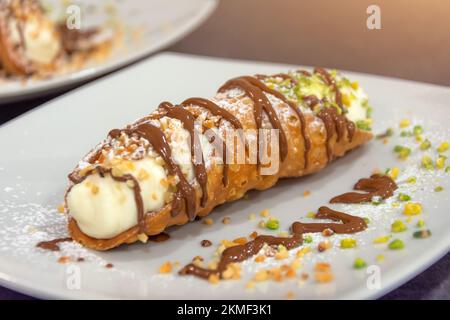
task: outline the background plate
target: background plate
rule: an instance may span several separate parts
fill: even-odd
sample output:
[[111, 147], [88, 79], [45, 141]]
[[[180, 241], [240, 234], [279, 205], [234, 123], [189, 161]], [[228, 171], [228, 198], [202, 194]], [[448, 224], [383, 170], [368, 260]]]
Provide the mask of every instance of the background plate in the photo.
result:
[[[110, 21], [119, 22], [124, 31], [123, 41], [114, 49], [109, 57], [99, 62], [91, 62], [82, 69], [72, 73], [56, 76], [48, 80], [10, 81], [0, 83], [0, 103], [15, 101], [50, 93], [55, 90], [69, 86], [101, 75], [119, 68], [175, 42], [194, 29], [207, 18], [217, 5], [217, 0], [133, 0], [121, 1], [101, 0], [93, 2], [86, 0], [70, 1], [70, 4], [80, 5], [82, 28], [89, 26], [101, 26]], [[66, 17], [65, 9], [68, 3], [60, 0], [47, 0], [43, 2], [46, 7], [50, 8], [51, 15], [55, 17]]]
[[[58, 98], [0, 127], [0, 144], [2, 152], [0, 161], [0, 284], [37, 297], [78, 298], [150, 298], [157, 299], [180, 298], [238, 299], [249, 298], [285, 298], [290, 290], [296, 298], [376, 298], [410, 279], [446, 253], [450, 247], [449, 178], [443, 171], [423, 171], [416, 167], [423, 152], [415, 150], [407, 162], [398, 162], [391, 150], [396, 143], [418, 147], [411, 138], [394, 138], [386, 145], [376, 140], [338, 160], [316, 175], [304, 178], [284, 180], [266, 192], [250, 192], [250, 198], [221, 206], [211, 216], [216, 224], [207, 227], [199, 222], [169, 229], [171, 240], [161, 243], [137, 244], [106, 252], [94, 252], [73, 244], [64, 244], [60, 254], [35, 249], [36, 242], [59, 237], [65, 233], [65, 218], [54, 209], [61, 203], [67, 182], [66, 176], [82, 156], [112, 128], [120, 127], [151, 111], [163, 100], [179, 102], [190, 96], [212, 96], [221, 83], [234, 76], [257, 73], [276, 73], [294, 66], [226, 60], [173, 54], [160, 54]], [[373, 237], [388, 234], [392, 221], [403, 218], [400, 208], [391, 208], [392, 199], [377, 207], [369, 205], [335, 206], [350, 213], [371, 218], [368, 230], [355, 236], [359, 245], [357, 249], [343, 250], [336, 247], [318, 255], [315, 248], [321, 236], [314, 236], [313, 252], [304, 258], [304, 271], [310, 274], [316, 261], [331, 262], [336, 281], [326, 284], [317, 284], [312, 279], [299, 286], [299, 281], [263, 282], [250, 291], [245, 289], [245, 284], [259, 264], [247, 261], [243, 266], [243, 280], [223, 282], [215, 286], [195, 278], [156, 274], [159, 267], [164, 261], [178, 261], [183, 265], [198, 254], [211, 259], [216, 244], [223, 239], [233, 239], [251, 233], [259, 220], [249, 221], [248, 216], [266, 208], [281, 221], [281, 230], [287, 230], [291, 222], [306, 217], [306, 213], [326, 204], [331, 197], [348, 190], [359, 178], [368, 176], [375, 168], [384, 169], [394, 165], [406, 169], [399, 175], [400, 192], [407, 192], [424, 205], [423, 217], [434, 235], [430, 238], [421, 240], [412, 238], [416, 217], [409, 226], [409, 231], [395, 236], [405, 240], [406, 248], [400, 251], [388, 251], [385, 244], [377, 247], [372, 244]], [[425, 126], [424, 135], [434, 143], [449, 139], [448, 114], [449, 88], [360, 74], [345, 73], [365, 88], [374, 107], [375, 132], [381, 132], [389, 126], [398, 128], [399, 119], [408, 118]], [[367, 285], [368, 275], [365, 270], [354, 271], [351, 267], [356, 256], [362, 257], [371, 265], [376, 265], [375, 256], [385, 254], [385, 262], [379, 265], [380, 287], [374, 289]], [[83, 256], [87, 261], [76, 264], [57, 264], [60, 255]], [[74, 272], [80, 275], [81, 290], [71, 290]], [[204, 239], [210, 239], [215, 245], [209, 248], [201, 248], [200, 241]], [[414, 186], [403, 183], [412, 174], [419, 180]], [[231, 224], [225, 225], [219, 222], [226, 216], [231, 216]], [[432, 191], [436, 185], [442, 185], [445, 191], [438, 193]], [[337, 245], [342, 236], [334, 236], [329, 239]], [[112, 262], [115, 267], [109, 270], [103, 266]], [[302, 196], [305, 190], [312, 191], [309, 197]]]

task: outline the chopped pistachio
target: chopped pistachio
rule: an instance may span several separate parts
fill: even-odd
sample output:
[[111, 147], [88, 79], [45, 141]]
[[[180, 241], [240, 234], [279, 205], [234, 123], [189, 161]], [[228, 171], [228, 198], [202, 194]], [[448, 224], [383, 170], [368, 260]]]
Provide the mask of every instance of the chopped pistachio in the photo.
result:
[[434, 191], [436, 192], [440, 192], [444, 190], [445, 189], [441, 186], [436, 186], [438, 187], [435, 187]]
[[387, 236], [380, 236], [374, 239], [373, 242], [375, 244], [387, 243], [390, 240], [391, 236], [389, 235], [385, 235]]
[[450, 142], [446, 141], [444, 142], [443, 142], [438, 146], [437, 151], [440, 153], [442, 153], [448, 150], [450, 146]]
[[417, 182], [417, 178], [413, 176], [411, 177], [410, 177], [407, 179], [407, 183], [412, 184], [416, 183]]
[[420, 239], [427, 238], [431, 236], [431, 231], [429, 230], [421, 230], [414, 232], [413, 235], [414, 238], [418, 238]]
[[367, 120], [370, 120], [368, 119], [364, 120], [360, 120], [356, 121], [356, 127], [362, 130], [369, 131], [371, 130], [371, 122]]
[[276, 219], [269, 219], [266, 223], [265, 227], [271, 230], [275, 230], [279, 229], [279, 221]]
[[405, 246], [402, 240], [398, 239], [395, 239], [388, 245], [389, 249], [394, 250], [400, 250], [404, 248]]
[[400, 134], [401, 137], [411, 137], [413, 135], [412, 132], [408, 131], [402, 131]]
[[402, 232], [407, 230], [407, 228], [405, 224], [401, 220], [397, 220], [393, 222], [391, 226], [391, 231], [395, 233], [397, 233]]
[[353, 265], [354, 269], [361, 269], [367, 267], [367, 264], [364, 259], [357, 257], [359, 258], [356, 258]]
[[445, 172], [448, 173], [450, 172], [450, 166], [448, 166], [445, 168]]
[[370, 222], [370, 219], [368, 217], [364, 217], [363, 219], [365, 222], [367, 226]]
[[427, 139], [420, 144], [420, 149], [422, 150], [426, 150], [430, 148], [431, 146], [431, 142]]
[[402, 119], [399, 124], [400, 128], [405, 128], [409, 126], [410, 124], [410, 120], [406, 119]]
[[311, 211], [307, 213], [307, 217], [310, 218], [315, 218], [315, 214], [316, 216], [315, 212], [311, 212]]
[[420, 203], [414, 203], [410, 202], [410, 203], [405, 204], [403, 213], [408, 216], [416, 215], [421, 213], [422, 211], [422, 207]]
[[303, 241], [306, 243], [312, 243], [313, 239], [311, 235], [306, 235], [303, 237]]
[[376, 196], [372, 197], [372, 199], [371, 204], [376, 206], [381, 204], [383, 199], [381, 199], [383, 198], [379, 196]]
[[445, 167], [446, 157], [441, 155], [436, 159], [436, 167], [439, 169], [443, 169]]
[[423, 133], [423, 129], [422, 126], [418, 125], [417, 125], [413, 127], [413, 134], [417, 136], [418, 135], [422, 134]]
[[354, 248], [357, 246], [357, 242], [356, 239], [350, 238], [344, 238], [346, 239], [342, 239], [340, 243], [340, 247], [343, 249], [347, 249]]
[[423, 155], [422, 162], [422, 167], [426, 168], [427, 169], [434, 169], [434, 166], [433, 161], [431, 157], [427, 155], [425, 155], [424, 157]]
[[412, 198], [408, 195], [404, 193], [399, 193], [397, 198], [398, 198], [399, 201], [410, 201], [411, 199]]
[[411, 154], [411, 150], [410, 148], [398, 145], [394, 147], [394, 152], [396, 152], [397, 153], [399, 158], [401, 159], [405, 159], [406, 158]]
[[395, 180], [397, 178], [400, 171], [401, 170], [397, 167], [393, 167], [392, 169], [388, 169], [387, 172], [387, 174], [391, 179]]
[[423, 219], [419, 219], [416, 225], [418, 228], [421, 228], [425, 226], [425, 221]]

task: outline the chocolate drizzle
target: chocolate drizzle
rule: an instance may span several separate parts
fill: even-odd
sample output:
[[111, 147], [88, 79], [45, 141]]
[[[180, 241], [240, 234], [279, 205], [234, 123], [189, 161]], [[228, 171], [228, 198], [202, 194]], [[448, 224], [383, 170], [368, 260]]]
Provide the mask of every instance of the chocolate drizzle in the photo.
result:
[[[199, 137], [195, 125], [195, 115], [184, 108], [190, 105], [195, 105], [206, 109], [214, 115], [222, 118], [230, 123], [236, 129], [242, 129], [243, 127], [239, 120], [231, 113], [210, 100], [199, 98], [191, 98], [175, 106], [168, 102], [160, 103], [161, 114], [144, 117], [133, 125], [122, 130], [118, 129], [111, 130], [109, 134], [110, 138], [118, 138], [124, 132], [129, 135], [136, 135], [145, 139], [152, 145], [154, 149], [163, 159], [170, 174], [178, 178], [177, 188], [172, 205], [171, 215], [175, 216], [183, 211], [183, 203], [188, 217], [191, 221], [195, 218], [196, 208], [196, 190], [187, 180], [178, 165], [173, 161], [170, 147], [162, 130], [149, 122], [153, 120], [157, 120], [165, 116], [176, 119], [182, 122], [184, 127], [191, 135], [191, 160], [194, 167], [195, 177], [202, 190], [200, 206], [205, 207], [208, 200], [207, 179], [207, 174]], [[299, 120], [304, 141], [304, 168], [308, 169], [308, 156], [311, 146], [311, 142], [307, 134], [305, 117], [295, 102], [289, 100], [280, 92], [270, 88], [258, 79], [270, 77], [277, 77], [290, 80], [292, 85], [297, 85], [296, 79], [292, 75], [280, 73], [272, 76], [257, 75], [256, 77], [244, 76], [232, 79], [225, 83], [218, 91], [222, 92], [234, 88], [241, 88], [254, 103], [253, 112], [256, 128], [262, 129], [263, 113], [266, 114], [273, 128], [279, 130], [280, 160], [284, 161], [288, 154], [288, 144], [286, 134], [272, 104], [265, 93], [272, 95], [286, 104], [294, 111]], [[355, 130], [355, 125], [338, 112], [335, 107], [323, 107], [317, 115], [323, 121], [327, 134], [326, 141], [328, 161], [331, 161], [333, 156], [332, 151], [331, 138], [337, 133], [337, 143], [341, 140], [347, 128], [348, 140], [352, 140]], [[117, 177], [112, 175], [111, 169], [103, 169], [99, 165], [81, 177], [77, 170], [68, 176], [74, 184], [82, 182], [88, 174], [96, 170], [102, 176], [109, 172], [115, 181], [125, 182], [131, 181], [137, 208], [139, 232], [145, 232], [145, 212], [138, 181], [130, 174]], [[342, 98], [338, 86], [333, 78], [325, 69], [317, 68], [313, 71], [320, 74], [324, 82], [331, 87], [335, 93], [336, 102], [342, 111]], [[223, 152], [223, 185], [227, 187], [228, 181], [227, 147], [224, 139], [212, 137], [209, 142], [221, 145]], [[313, 95], [303, 97], [303, 102], [312, 109], [315, 105], [326, 103], [325, 99], [320, 100]], [[257, 164], [260, 164], [259, 150], [260, 144], [258, 133], [257, 138], [257, 145], [258, 151]], [[299, 70], [302, 75], [310, 77], [310, 72]], [[89, 163], [97, 159], [98, 153], [90, 157]], [[195, 155], [201, 155], [201, 160], [196, 159]]]
[[[195, 105], [202, 107], [210, 111], [213, 115], [218, 116], [224, 119], [230, 123], [235, 129], [243, 129], [242, 125], [238, 119], [232, 114], [225, 109], [220, 107], [212, 101], [202, 98], [194, 97], [186, 100], [181, 103], [182, 106]], [[223, 170], [223, 185], [227, 187], [228, 181], [228, 174], [227, 151], [226, 142], [222, 139], [217, 139], [217, 141], [209, 141], [212, 143], [222, 144]]]
[[251, 257], [259, 252], [265, 244], [272, 246], [284, 245], [288, 250], [299, 246], [302, 242], [301, 236], [295, 235], [292, 237], [277, 237], [264, 235], [260, 235], [253, 240], [246, 243], [246, 244], [230, 247], [224, 250], [218, 265], [217, 269], [208, 269], [200, 267], [192, 263], [189, 264], [179, 271], [179, 274], [184, 275], [193, 275], [198, 277], [207, 279], [212, 275], [217, 275], [221, 276], [222, 274], [227, 268], [230, 263], [241, 262]]
[[178, 272], [182, 275], [191, 275], [206, 279], [213, 275], [223, 276], [221, 275], [227, 268], [230, 263], [241, 262], [255, 255], [263, 248], [264, 244], [271, 246], [284, 245], [288, 250], [300, 246], [303, 242], [303, 233], [313, 233], [322, 232], [326, 229], [330, 229], [337, 233], [355, 233], [365, 230], [367, 226], [364, 219], [333, 210], [327, 207], [320, 207], [318, 212], [315, 217], [318, 219], [329, 219], [335, 221], [341, 221], [344, 223], [306, 223], [294, 222], [291, 228], [293, 233], [293, 237], [277, 237], [265, 235], [261, 235], [243, 245], [238, 245], [230, 247], [224, 250], [219, 261], [217, 269], [208, 269], [200, 267], [192, 263], [187, 265]]
[[169, 173], [178, 177], [179, 181], [177, 185], [177, 188], [172, 205], [172, 216], [175, 216], [182, 211], [182, 204], [184, 200], [188, 217], [192, 221], [195, 217], [196, 206], [195, 197], [195, 190], [186, 179], [178, 165], [173, 160], [170, 147], [164, 134], [161, 129], [147, 122], [139, 124], [136, 128], [131, 129], [131, 133], [135, 133], [147, 140], [152, 144], [153, 148], [164, 160], [168, 168]]
[[58, 251], [60, 250], [59, 243], [73, 241], [72, 238], [68, 237], [66, 238], [60, 238], [48, 241], [44, 241], [40, 242], [35, 246], [37, 247], [46, 250], [54, 251]]
[[356, 233], [365, 230], [367, 227], [366, 223], [363, 218], [358, 217], [347, 214], [342, 212], [336, 211], [322, 205], [315, 216], [316, 219], [329, 219], [335, 221], [342, 221], [342, 224], [336, 223], [308, 223], [294, 222], [292, 226], [292, 230], [294, 234], [313, 233], [322, 232], [327, 229], [329, 229], [338, 234], [347, 234]]
[[[174, 106], [168, 102], [162, 102], [159, 107], [166, 111], [165, 116], [177, 119], [182, 122], [186, 130], [189, 132], [191, 140], [190, 147], [191, 145], [191, 160], [193, 165], [196, 178], [202, 189], [201, 207], [205, 207], [208, 197], [207, 188], [207, 176], [205, 164], [202, 153], [202, 150], [197, 130], [195, 128], [195, 118], [190, 112], [186, 110], [181, 106]], [[200, 155], [200, 162], [195, 158]]]
[[377, 196], [382, 199], [386, 199], [392, 196], [397, 187], [396, 183], [388, 176], [378, 174], [374, 174], [369, 178], [364, 178], [359, 180], [354, 186], [354, 190], [366, 191], [366, 193], [350, 192], [337, 196], [331, 199], [329, 203], [359, 203], [368, 202], [372, 201], [372, 198]]

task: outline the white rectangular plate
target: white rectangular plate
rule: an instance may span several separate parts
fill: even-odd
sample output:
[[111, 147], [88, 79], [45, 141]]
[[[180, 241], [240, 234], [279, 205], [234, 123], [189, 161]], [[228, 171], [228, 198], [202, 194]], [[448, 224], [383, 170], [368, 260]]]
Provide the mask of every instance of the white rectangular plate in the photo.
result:
[[[66, 232], [65, 218], [55, 210], [62, 201], [67, 181], [66, 176], [81, 157], [113, 128], [120, 127], [150, 112], [163, 100], [179, 102], [190, 96], [213, 96], [217, 88], [231, 77], [248, 74], [287, 71], [294, 66], [226, 60], [165, 53], [159, 55], [60, 97], [0, 127], [0, 284], [39, 297], [76, 298], [150, 298], [154, 299], [191, 298], [225, 299], [284, 298], [289, 294], [295, 298], [376, 298], [404, 283], [448, 252], [450, 245], [450, 216], [447, 209], [450, 205], [450, 175], [442, 170], [428, 171], [419, 169], [417, 165], [425, 152], [418, 150], [413, 138], [398, 138], [399, 119], [408, 118], [424, 127], [424, 133], [434, 144], [450, 138], [448, 126], [450, 94], [449, 88], [360, 74], [344, 73], [365, 87], [374, 107], [375, 133], [390, 127], [396, 127], [396, 136], [387, 144], [375, 140], [331, 164], [318, 174], [304, 178], [286, 180], [263, 192], [250, 192], [250, 198], [221, 206], [211, 216], [215, 222], [211, 227], [198, 222], [170, 229], [171, 238], [168, 242], [129, 245], [107, 252], [95, 252], [71, 243], [63, 244], [61, 253], [46, 252], [34, 247], [37, 242], [62, 236]], [[351, 190], [352, 185], [360, 178], [369, 176], [376, 168], [383, 170], [394, 165], [404, 169], [399, 176], [399, 192], [407, 192], [424, 207], [422, 217], [433, 234], [431, 238], [418, 240], [412, 237], [418, 217], [414, 217], [408, 225], [408, 231], [394, 235], [405, 242], [406, 249], [398, 251], [388, 250], [386, 244], [376, 246], [371, 243], [376, 236], [389, 234], [391, 223], [397, 219], [405, 220], [400, 208], [392, 208], [393, 198], [378, 206], [366, 205], [338, 205], [334, 207], [370, 219], [369, 229], [354, 236], [358, 241], [357, 249], [341, 250], [338, 242], [345, 236], [333, 236], [329, 238], [335, 247], [323, 253], [316, 252], [321, 236], [315, 234], [311, 252], [304, 257], [302, 270], [310, 275], [310, 279], [301, 284], [299, 278], [278, 283], [270, 281], [258, 284], [250, 291], [244, 286], [260, 266], [279, 265], [277, 261], [266, 261], [263, 265], [248, 261], [243, 264], [243, 279], [236, 281], [224, 281], [216, 285], [190, 277], [181, 277], [176, 274], [158, 275], [158, 267], [166, 261], [186, 263], [198, 254], [209, 260], [220, 241], [248, 235], [257, 228], [258, 220], [250, 221], [247, 216], [267, 208], [280, 220], [282, 230], [287, 230], [293, 221], [306, 217], [307, 212], [316, 210], [333, 196]], [[312, 270], [317, 261], [330, 262], [336, 280], [326, 284], [315, 283]], [[407, 161], [397, 161], [391, 148], [398, 143], [415, 148]], [[364, 258], [370, 267], [370, 275], [364, 270], [355, 271], [351, 265], [356, 257]], [[61, 255], [86, 258], [86, 262], [63, 264], [56, 262]], [[215, 244], [207, 249], [199, 246], [202, 239], [210, 239]], [[419, 180], [413, 185], [403, 182], [412, 174]], [[377, 263], [375, 257], [381, 254], [385, 256], [385, 263]], [[219, 222], [226, 216], [231, 217], [231, 223], [226, 225]], [[438, 184], [445, 190], [439, 193], [433, 191]], [[302, 196], [305, 190], [312, 191], [309, 197]], [[113, 263], [114, 269], [105, 268], [106, 263]]]

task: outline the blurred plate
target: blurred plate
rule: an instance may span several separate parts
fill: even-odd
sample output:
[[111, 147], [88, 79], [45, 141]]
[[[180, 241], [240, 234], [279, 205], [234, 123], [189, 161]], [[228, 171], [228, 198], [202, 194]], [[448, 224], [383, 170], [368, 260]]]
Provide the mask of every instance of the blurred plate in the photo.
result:
[[[37, 297], [69, 298], [212, 299], [285, 299], [290, 291], [297, 299], [376, 298], [406, 282], [448, 252], [450, 245], [450, 174], [442, 170], [427, 171], [419, 168], [423, 153], [413, 138], [399, 138], [398, 124], [403, 117], [423, 126], [425, 137], [430, 139], [434, 145], [450, 138], [448, 123], [448, 103], [450, 99], [450, 88], [395, 79], [345, 72], [353, 80], [357, 80], [370, 96], [374, 111], [374, 132], [379, 133], [390, 127], [396, 127], [396, 134], [386, 145], [380, 140], [375, 140], [335, 161], [319, 173], [303, 178], [282, 180], [276, 186], [261, 192], [250, 192], [248, 201], [243, 199], [217, 207], [210, 216], [216, 222], [210, 226], [197, 222], [167, 229], [171, 237], [167, 242], [126, 245], [107, 252], [98, 252], [86, 249], [75, 243], [63, 243], [61, 253], [46, 252], [35, 247], [37, 242], [67, 236], [66, 218], [55, 210], [63, 200], [68, 174], [83, 155], [113, 128], [120, 127], [151, 112], [161, 101], [179, 102], [190, 96], [212, 97], [220, 85], [233, 76], [258, 73], [271, 74], [296, 67], [284, 65], [219, 59], [162, 53], [64, 95], [0, 127], [0, 144], [5, 151], [0, 158], [0, 284]], [[324, 253], [317, 252], [317, 242], [325, 240], [320, 233], [313, 235], [312, 252], [303, 257], [302, 266], [296, 277], [282, 282], [269, 281], [257, 284], [251, 291], [244, 286], [260, 267], [274, 267], [287, 262], [268, 259], [262, 264], [250, 260], [242, 263], [242, 280], [224, 281], [216, 285], [191, 277], [181, 277], [176, 274], [160, 275], [157, 268], [167, 261], [186, 263], [199, 254], [209, 262], [221, 240], [242, 237], [254, 232], [275, 234], [287, 230], [293, 221], [306, 218], [307, 213], [327, 203], [331, 197], [351, 189], [358, 179], [370, 175], [375, 168], [384, 169], [398, 165], [402, 170], [397, 180], [399, 187], [395, 195], [379, 206], [367, 205], [333, 205], [335, 209], [370, 218], [368, 230], [351, 236], [358, 240], [358, 248], [345, 250], [339, 249], [339, 240], [349, 235], [335, 235], [327, 239], [335, 245]], [[406, 220], [401, 207], [392, 207], [400, 192], [406, 193], [423, 205], [423, 215], [413, 217], [407, 231], [393, 235], [405, 242], [405, 250], [388, 250], [387, 244], [373, 245], [373, 238], [390, 233], [391, 223], [398, 219]], [[258, 220], [248, 220], [249, 214], [258, 213], [267, 208], [281, 222], [279, 231], [257, 229]], [[314, 281], [314, 265], [318, 262], [330, 262], [335, 278], [333, 282], [321, 284]], [[425, 219], [426, 225], [433, 233], [429, 239], [416, 239], [412, 236], [419, 218]], [[414, 149], [407, 161], [399, 161], [392, 150], [397, 143]], [[371, 269], [353, 270], [353, 263], [356, 257], [363, 257]], [[62, 264], [57, 262], [60, 256], [69, 256], [74, 263]], [[310, 274], [308, 282], [300, 283], [301, 271]], [[199, 244], [204, 239], [212, 240], [213, 246], [205, 248]], [[416, 176], [417, 184], [404, 183], [408, 176]], [[382, 253], [386, 257], [382, 264], [375, 258]], [[226, 225], [220, 222], [228, 215], [232, 221]], [[437, 185], [444, 186], [443, 192], [433, 192]], [[84, 263], [75, 262], [79, 256], [85, 257]], [[312, 191], [309, 197], [302, 196], [305, 190]], [[114, 269], [105, 268], [106, 263], [113, 263]], [[80, 286], [73, 286], [73, 279], [78, 279]]]
[[189, 33], [205, 20], [217, 5], [217, 0], [132, 0], [120, 1], [102, 0], [93, 2], [88, 0], [69, 1], [53, 0], [42, 1], [45, 8], [49, 8], [50, 16], [57, 18], [65, 17], [65, 10], [68, 5], [73, 3], [79, 5], [81, 9], [81, 18], [82, 26], [98, 26], [108, 22], [119, 23], [123, 32], [122, 41], [115, 47], [107, 58], [99, 62], [92, 61], [79, 70], [68, 74], [58, 75], [46, 80], [0, 80], [0, 104], [13, 101], [21, 100], [46, 94], [104, 74], [112, 71], [139, 59], [173, 43]]

